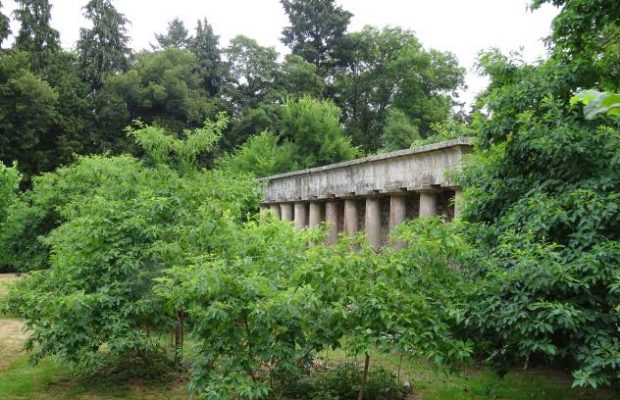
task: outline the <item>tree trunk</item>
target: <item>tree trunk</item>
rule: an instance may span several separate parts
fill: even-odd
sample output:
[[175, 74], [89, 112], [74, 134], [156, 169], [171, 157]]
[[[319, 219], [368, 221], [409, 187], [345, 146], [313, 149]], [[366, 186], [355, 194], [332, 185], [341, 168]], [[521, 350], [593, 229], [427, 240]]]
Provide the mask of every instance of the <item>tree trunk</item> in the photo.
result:
[[175, 332], [175, 358], [177, 361], [181, 361], [182, 349], [183, 351], [184, 333], [184, 316], [182, 311], [177, 311], [177, 324]]
[[366, 351], [365, 356], [364, 370], [363, 373], [362, 380], [360, 388], [358, 395], [358, 400], [363, 400], [367, 382], [369, 369], [370, 356], [369, 355]]

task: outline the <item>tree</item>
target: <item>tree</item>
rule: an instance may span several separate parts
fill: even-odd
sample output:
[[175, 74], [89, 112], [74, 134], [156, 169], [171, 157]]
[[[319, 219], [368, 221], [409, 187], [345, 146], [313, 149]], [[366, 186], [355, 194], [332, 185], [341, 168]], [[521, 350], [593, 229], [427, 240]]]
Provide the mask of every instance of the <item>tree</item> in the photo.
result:
[[501, 363], [533, 363], [556, 362], [571, 366], [575, 386], [613, 385], [620, 381], [618, 327], [620, 320], [616, 307], [620, 300], [616, 274], [620, 259], [620, 211], [618, 207], [620, 184], [617, 150], [620, 145], [617, 122], [609, 116], [588, 120], [583, 117], [613, 109], [614, 96], [585, 97], [586, 107], [570, 102], [575, 90], [597, 83], [615, 86], [608, 78], [615, 74], [616, 65], [606, 65], [602, 60], [613, 58], [615, 53], [601, 52], [600, 34], [618, 26], [620, 13], [601, 14], [604, 5], [617, 10], [616, 2], [591, 3], [575, 1], [557, 1], [563, 7], [554, 23], [550, 44], [551, 58], [535, 65], [529, 65], [516, 58], [493, 51], [481, 55], [480, 67], [491, 79], [491, 84], [478, 100], [479, 113], [474, 116], [474, 128], [480, 132], [481, 151], [465, 169], [464, 183], [467, 206], [464, 217], [471, 223], [471, 236], [484, 255], [474, 270], [478, 283], [472, 292], [467, 322], [473, 336], [481, 339], [479, 348], [490, 352], [491, 358]]
[[281, 141], [288, 141], [294, 144], [299, 165], [306, 168], [334, 163], [351, 159], [360, 154], [359, 150], [351, 145], [350, 138], [344, 135], [339, 122], [340, 114], [340, 109], [330, 101], [322, 101], [307, 97], [294, 101], [289, 101], [284, 104], [279, 132]]
[[268, 102], [263, 102], [252, 108], [247, 108], [242, 111], [232, 119], [230, 128], [223, 136], [223, 143], [227, 150], [231, 150], [236, 147], [242, 145], [250, 138], [260, 132], [267, 131], [276, 132], [280, 124], [282, 109], [281, 105]]
[[[25, 319], [32, 334], [29, 339], [35, 362], [48, 355], [56, 355], [82, 368], [82, 372], [91, 372], [110, 362], [123, 362], [125, 366], [138, 362], [149, 362], [162, 355], [161, 341], [152, 333], [170, 333], [179, 322], [175, 311], [162, 308], [164, 304], [153, 294], [153, 284], [163, 271], [173, 266], [184, 267], [195, 260], [226, 246], [223, 238], [230, 238], [226, 232], [238, 224], [249, 210], [255, 208], [259, 193], [251, 179], [238, 176], [233, 184], [219, 172], [201, 170], [194, 161], [197, 154], [211, 151], [226, 121], [221, 118], [194, 131], [187, 131], [182, 139], [176, 139], [156, 128], [148, 127], [132, 131], [132, 135], [145, 150], [148, 160], [141, 161], [129, 156], [94, 156], [81, 158], [78, 162], [46, 177], [49, 183], [39, 195], [46, 200], [58, 201], [54, 209], [63, 221], [57, 228], [45, 235], [45, 243], [51, 248], [50, 269], [33, 273], [19, 283], [8, 299], [8, 308]], [[60, 191], [60, 187], [73, 189], [68, 192]]]
[[283, 63], [280, 64], [279, 71], [276, 77], [275, 86], [280, 93], [280, 97], [283, 99], [289, 98], [290, 99], [306, 96], [317, 98], [322, 98], [325, 90], [325, 83], [319, 74], [316, 66], [304, 60], [302, 57], [294, 55], [287, 55]]
[[278, 136], [268, 131], [265, 131], [251, 136], [247, 141], [231, 154], [227, 154], [218, 159], [216, 165], [227, 173], [234, 174], [252, 174], [258, 177], [262, 177], [293, 170], [298, 168], [296, 157], [295, 146], [287, 142], [281, 145], [278, 142]]
[[17, 198], [17, 194], [21, 177], [15, 166], [9, 167], [0, 162], [0, 204], [2, 204], [0, 211], [0, 226], [5, 223], [8, 213], [9, 207], [14, 203]]
[[181, 49], [187, 49], [191, 44], [193, 39], [187, 35], [189, 34], [182, 20], [177, 17], [168, 23], [168, 26], [166, 34], [155, 34], [157, 44], [152, 46], [154, 50], [160, 49], [164, 49], [168, 47], [175, 47]]
[[352, 14], [336, 5], [334, 0], [280, 0], [290, 21], [290, 26], [285, 27], [282, 33], [282, 42], [291, 48], [293, 54], [301, 56], [307, 61], [315, 65], [322, 76], [326, 76], [330, 68], [338, 62], [337, 55]]
[[81, 28], [77, 47], [81, 68], [86, 79], [94, 90], [100, 89], [106, 77], [128, 69], [128, 57], [130, 53], [126, 25], [128, 21], [123, 15], [117, 11], [110, 0], [90, 0], [84, 8], [84, 16], [92, 22], [91, 29]]
[[108, 77], [104, 86], [95, 99], [98, 109], [96, 113], [97, 123], [97, 145], [101, 149], [113, 149], [118, 152], [128, 149], [130, 145], [122, 134], [124, 128], [134, 120], [139, 119], [148, 124], [156, 124], [168, 130], [180, 133], [183, 129], [199, 127], [207, 117], [216, 115], [219, 110], [219, 103], [208, 98], [207, 94], [203, 87], [202, 77], [198, 74], [198, 62], [195, 55], [186, 50], [170, 47], [154, 53], [144, 52], [137, 55], [135, 64], [128, 72]]
[[389, 108], [396, 108], [403, 112], [423, 137], [431, 135], [431, 124], [447, 120], [455, 103], [455, 92], [463, 83], [464, 72], [452, 54], [433, 51], [425, 51], [413, 33], [399, 28], [385, 28], [381, 30], [367, 26], [360, 32], [352, 33], [348, 35], [351, 46], [351, 53], [346, 64], [339, 68], [335, 74], [334, 88], [335, 92], [334, 99], [342, 109], [346, 132], [352, 137], [353, 143], [368, 151], [375, 151], [382, 147], [381, 138]]
[[401, 111], [397, 109], [392, 109], [387, 112], [386, 122], [381, 135], [382, 150], [387, 151], [392, 151], [404, 149], [411, 147], [413, 142], [420, 138], [419, 131], [417, 127], [411, 123], [407, 116]]
[[620, 28], [619, 20], [620, 12], [620, 5], [615, 0], [600, 0], [592, 2], [586, 2], [571, 0], [534, 0], [531, 7], [535, 10], [545, 3], [550, 3], [562, 9], [553, 21], [551, 37], [547, 39], [553, 50], [553, 58], [564, 60], [572, 65], [571, 72], [567, 71], [564, 77], [573, 85], [580, 84], [584, 87], [592, 87], [599, 86], [614, 91], [620, 90]]
[[2, 6], [2, 2], [0, 2], [0, 46], [2, 45], [3, 41], [7, 39], [11, 32], [10, 27], [10, 21], [9, 17], [8, 17], [1, 12]]
[[205, 17], [202, 21], [198, 20], [195, 35], [189, 42], [188, 49], [195, 54], [198, 60], [199, 68], [199, 73], [203, 78], [203, 85], [210, 95], [214, 96], [218, 94], [227, 72], [224, 65], [221, 60], [221, 51], [219, 47], [219, 37], [215, 35], [211, 26]]
[[52, 5], [46, 0], [16, 0], [18, 7], [14, 12], [15, 17], [20, 23], [20, 28], [15, 40], [15, 48], [29, 53], [32, 60], [33, 70], [38, 71], [45, 66], [45, 60], [49, 53], [57, 52], [60, 48], [59, 35], [58, 31], [50, 26], [51, 12]]
[[274, 84], [278, 68], [277, 59], [278, 55], [274, 48], [260, 46], [256, 41], [241, 35], [231, 39], [229, 47], [225, 51], [231, 76], [231, 80], [226, 87], [226, 93], [230, 98], [231, 107], [235, 114], [247, 108], [253, 107], [266, 100], [274, 100]]
[[0, 161], [9, 164], [17, 161], [22, 172], [31, 175], [49, 168], [48, 154], [40, 154], [41, 144], [50, 139], [47, 134], [57, 122], [59, 116], [56, 109], [58, 100], [58, 93], [46, 82], [42, 80], [31, 72], [27, 54], [22, 52], [13, 52], [2, 56], [0, 60]]

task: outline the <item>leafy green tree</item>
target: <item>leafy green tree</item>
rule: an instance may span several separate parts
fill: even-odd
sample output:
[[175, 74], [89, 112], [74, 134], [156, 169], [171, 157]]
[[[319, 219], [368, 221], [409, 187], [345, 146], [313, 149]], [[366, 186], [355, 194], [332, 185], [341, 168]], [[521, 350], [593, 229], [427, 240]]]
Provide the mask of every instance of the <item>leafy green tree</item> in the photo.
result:
[[50, 250], [49, 245], [42, 239], [67, 220], [59, 213], [60, 209], [67, 207], [70, 203], [90, 198], [99, 190], [108, 190], [102, 187], [101, 177], [104, 176], [115, 182], [124, 179], [125, 173], [133, 168], [133, 160], [127, 157], [116, 159], [114, 163], [105, 162], [99, 157], [78, 159], [77, 166], [62, 167], [53, 172], [44, 173], [33, 178], [32, 188], [24, 193], [19, 201], [12, 205], [5, 224], [0, 229], [0, 240], [3, 244], [0, 262], [0, 268], [19, 272], [49, 268]]
[[397, 109], [393, 109], [388, 111], [383, 132], [381, 135], [382, 150], [387, 151], [392, 151], [409, 148], [416, 140], [420, 139], [419, 129], [411, 123], [407, 116], [401, 111]]
[[89, 97], [90, 87], [81, 80], [77, 59], [74, 54], [62, 51], [47, 55], [45, 68], [41, 71], [41, 75], [34, 75], [31, 71], [31, 58], [27, 53], [15, 50], [5, 52], [0, 63], [0, 102], [4, 103], [0, 115], [4, 114], [0, 122], [0, 159], [8, 164], [18, 160], [20, 170], [24, 175], [24, 186], [28, 185], [32, 176], [42, 172], [52, 170], [61, 164], [71, 162], [74, 154], [88, 150], [92, 138], [89, 133], [93, 106]]
[[347, 317], [343, 322], [346, 335], [341, 338], [343, 346], [352, 354], [365, 354], [364, 372], [359, 387], [358, 399], [364, 399], [370, 360], [370, 352], [377, 349], [384, 352], [397, 351], [417, 357], [426, 358], [437, 364], [466, 360], [473, 351], [472, 343], [459, 337], [459, 326], [462, 320], [466, 284], [459, 269], [470, 264], [476, 253], [463, 235], [458, 224], [446, 224], [438, 219], [423, 218], [415, 220], [398, 228], [391, 236], [392, 244], [401, 243], [378, 253], [369, 246], [362, 244], [357, 251], [346, 255], [346, 261], [335, 258], [330, 262], [342, 264], [334, 268], [349, 268], [357, 274], [356, 282], [348, 282]]
[[36, 172], [50, 171], [61, 165], [71, 163], [74, 159], [74, 154], [82, 154], [92, 151], [93, 107], [90, 85], [82, 79], [81, 70], [78, 57], [75, 52], [60, 51], [48, 57], [46, 69], [42, 72], [44, 78], [59, 96], [55, 107], [58, 114], [56, 122], [48, 131], [37, 155], [40, 166]]
[[320, 75], [325, 76], [330, 68], [338, 62], [338, 53], [351, 18], [352, 14], [336, 5], [335, 0], [280, 0], [290, 21], [290, 26], [285, 27], [282, 33], [282, 42], [291, 48], [293, 54], [298, 55], [316, 66]]
[[[312, 359], [322, 350], [344, 346], [353, 353], [377, 348], [403, 351], [429, 358], [436, 362], [464, 359], [471, 351], [471, 344], [456, 337], [454, 329], [462, 315], [462, 292], [445, 289], [454, 286], [463, 287], [459, 272], [449, 267], [464, 262], [473, 254], [456, 227], [450, 227], [436, 220], [403, 229], [400, 239], [409, 241], [411, 248], [379, 254], [360, 240], [343, 240], [333, 246], [323, 246], [324, 231], [298, 231], [291, 224], [277, 220], [268, 214], [259, 222], [252, 220], [235, 231], [235, 240], [220, 252], [191, 265], [170, 269], [154, 289], [170, 307], [188, 310], [188, 325], [196, 341], [191, 358], [193, 379], [190, 388], [193, 394], [207, 398], [274, 397], [286, 392], [313, 367]], [[355, 382], [364, 395], [364, 382]], [[359, 251], [350, 251], [353, 245], [358, 247]]]
[[202, 77], [198, 73], [198, 62], [195, 56], [187, 50], [170, 47], [154, 53], [144, 52], [137, 55], [136, 63], [128, 72], [109, 77], [95, 100], [98, 107], [96, 114], [97, 122], [97, 146], [101, 149], [113, 149], [119, 152], [130, 147], [122, 133], [124, 128], [134, 120], [139, 119], [148, 124], [156, 124], [168, 130], [180, 132], [184, 129], [201, 126], [206, 118], [217, 114], [219, 105], [209, 98], [203, 87]]
[[229, 150], [242, 145], [250, 138], [258, 132], [267, 131], [275, 132], [279, 128], [281, 117], [282, 109], [281, 105], [268, 102], [263, 102], [252, 108], [245, 108], [242, 112], [232, 119], [230, 129], [223, 135], [223, 144]]
[[280, 93], [282, 98], [297, 98], [307, 96], [318, 98], [322, 98], [325, 91], [325, 83], [319, 74], [316, 66], [307, 62], [299, 56], [293, 55], [287, 55], [283, 63], [280, 64], [279, 71], [274, 84], [276, 88]]
[[40, 151], [42, 144], [49, 140], [48, 133], [56, 123], [58, 118], [57, 110], [58, 94], [49, 84], [30, 72], [30, 65], [27, 54], [22, 52], [5, 53], [0, 59], [0, 161], [9, 164], [17, 160], [22, 171], [28, 174], [33, 174], [46, 168], [47, 157], [42, 157]]
[[7, 39], [11, 32], [10, 27], [10, 21], [9, 17], [1, 13], [2, 6], [2, 2], [0, 2], [0, 46], [2, 45], [3, 41]]
[[352, 137], [353, 143], [368, 151], [375, 151], [382, 147], [381, 138], [389, 109], [396, 108], [403, 112], [423, 137], [431, 135], [431, 125], [448, 119], [455, 104], [455, 91], [463, 85], [464, 70], [460, 67], [452, 54], [424, 50], [413, 33], [399, 28], [385, 28], [381, 30], [367, 26], [360, 32], [348, 34], [351, 45], [351, 53], [346, 64], [335, 73], [335, 100], [342, 109], [347, 132]]
[[571, 68], [566, 71], [563, 78], [573, 85], [583, 85], [580, 87], [602, 87], [614, 91], [620, 91], [620, 5], [615, 0], [600, 0], [592, 2], [586, 2], [575, 0], [534, 0], [531, 6], [534, 10], [546, 3], [559, 7], [560, 11], [554, 20], [552, 26], [552, 33], [549, 40], [553, 48], [553, 57], [571, 64]]
[[226, 95], [230, 97], [231, 108], [235, 114], [244, 109], [254, 107], [264, 101], [273, 99], [274, 91], [274, 83], [276, 78], [278, 67], [277, 59], [278, 55], [274, 48], [260, 46], [255, 40], [241, 35], [232, 39], [229, 46], [225, 50], [231, 77], [226, 89]]
[[168, 23], [167, 33], [163, 34], [155, 34], [156, 41], [156, 45], [151, 45], [154, 50], [163, 49], [169, 47], [173, 47], [181, 49], [185, 49], [189, 47], [193, 39], [194, 38], [189, 37], [189, 33], [182, 20], [177, 17]]
[[[6, 223], [14, 208], [15, 204], [19, 202], [18, 193], [21, 177], [15, 165], [11, 167], [7, 167], [2, 163], [0, 161], [0, 238], [5, 229]], [[0, 249], [0, 260], [2, 260], [6, 259], [7, 243], [3, 242], [3, 246]], [[10, 272], [14, 270], [1, 261], [0, 262], [0, 271], [5, 272]]]
[[195, 54], [198, 60], [199, 68], [199, 73], [203, 78], [203, 86], [212, 97], [218, 94], [224, 81], [224, 77], [227, 73], [225, 66], [221, 59], [221, 51], [219, 47], [219, 37], [214, 34], [212, 27], [205, 17], [202, 21], [198, 20], [194, 37], [189, 41], [188, 49]]
[[131, 135], [144, 147], [149, 160], [141, 161], [129, 156], [110, 157], [96, 156], [82, 158], [75, 164], [47, 177], [75, 191], [67, 193], [60, 191], [57, 185], [38, 195], [55, 197], [60, 200], [55, 209], [63, 222], [43, 239], [51, 250], [50, 269], [34, 273], [18, 283], [8, 299], [8, 309], [26, 319], [32, 334], [29, 342], [36, 361], [48, 355], [58, 355], [90, 372], [112, 359], [151, 360], [162, 352], [161, 343], [156, 334], [169, 332], [180, 323], [177, 310], [164, 309], [152, 290], [153, 282], [165, 269], [175, 266], [181, 267], [226, 245], [226, 231], [243, 219], [247, 211], [255, 206], [259, 196], [253, 181], [238, 176], [233, 186], [221, 172], [200, 170], [194, 161], [198, 152], [210, 152], [225, 121], [221, 119], [193, 132], [187, 132], [184, 140], [173, 139], [167, 134], [149, 127], [132, 131]]
[[[210, 259], [204, 258], [189, 266], [171, 269], [155, 290], [172, 307], [180, 306], [188, 311], [188, 324], [197, 342], [192, 351], [193, 378], [189, 388], [193, 394], [203, 398], [265, 397], [282, 392], [284, 383], [301, 372], [310, 355], [323, 348], [342, 333], [338, 327], [342, 306], [332, 306], [310, 285], [304, 285], [300, 282], [305, 271], [307, 276], [315, 274], [304, 267], [309, 266], [309, 255], [306, 249], [309, 234], [294, 230], [294, 226], [270, 219], [259, 224], [253, 220], [235, 232], [236, 239], [228, 242], [228, 247]], [[262, 371], [267, 362], [271, 367]]]
[[0, 223], [3, 224], [6, 220], [8, 213], [8, 208], [10, 207], [17, 197], [17, 193], [19, 188], [19, 184], [21, 177], [15, 166], [7, 167], [2, 163], [0, 163], [0, 204], [2, 204], [2, 208], [0, 208]]
[[15, 48], [29, 53], [32, 60], [33, 70], [38, 71], [44, 67], [47, 56], [51, 53], [57, 52], [60, 49], [59, 32], [50, 26], [51, 12], [52, 5], [46, 0], [16, 0], [17, 8], [14, 12], [15, 18], [20, 24], [20, 28], [15, 39]]
[[94, 90], [100, 89], [106, 77], [128, 69], [128, 57], [130, 53], [126, 25], [128, 21], [123, 15], [117, 11], [110, 0], [90, 0], [84, 8], [84, 16], [92, 22], [92, 28], [80, 28], [80, 38], [77, 43], [80, 63], [84, 76]]
[[307, 168], [351, 159], [359, 155], [359, 150], [351, 145], [350, 139], [342, 131], [340, 124], [340, 109], [330, 101], [320, 101], [306, 96], [298, 100], [285, 103], [282, 109], [282, 118], [279, 132], [281, 140], [290, 142], [295, 146], [297, 158], [301, 167]]
[[[536, 65], [529, 65], [495, 51], [484, 53], [480, 61], [481, 67], [491, 78], [491, 85], [479, 99], [478, 107], [483, 111], [474, 116], [474, 127], [481, 132], [481, 153], [470, 162], [464, 177], [468, 202], [465, 218], [472, 222], [471, 233], [479, 248], [486, 253], [477, 267], [479, 285], [474, 288], [467, 322], [475, 337], [481, 338], [480, 348], [489, 351], [492, 358], [504, 363], [560, 362], [571, 366], [575, 386], [596, 386], [617, 384], [620, 374], [616, 361], [619, 357], [616, 267], [620, 261], [620, 211], [617, 206], [620, 181], [617, 150], [620, 145], [617, 123], [610, 116], [589, 120], [583, 119], [582, 110], [589, 117], [610, 109], [607, 100], [613, 101], [613, 95], [584, 99], [587, 104], [583, 109], [570, 101], [574, 91], [582, 87], [590, 87], [594, 82], [605, 83], [616, 67], [597, 62], [612, 55], [601, 51], [600, 43], [591, 41], [605, 30], [601, 24], [613, 30], [618, 22], [618, 14], [601, 17], [597, 7], [606, 4], [613, 10], [614, 4], [603, 2], [593, 9], [588, 2], [555, 2], [564, 6], [554, 22], [550, 59]], [[579, 48], [580, 43], [590, 43], [584, 48]], [[575, 11], [584, 12], [577, 17]]]
[[281, 145], [278, 142], [278, 136], [270, 132], [266, 131], [252, 136], [241, 146], [231, 154], [225, 155], [218, 159], [216, 165], [227, 173], [236, 174], [252, 174], [258, 177], [262, 177], [288, 171], [294, 170], [298, 167], [295, 152], [295, 147], [289, 143], [285, 143]]

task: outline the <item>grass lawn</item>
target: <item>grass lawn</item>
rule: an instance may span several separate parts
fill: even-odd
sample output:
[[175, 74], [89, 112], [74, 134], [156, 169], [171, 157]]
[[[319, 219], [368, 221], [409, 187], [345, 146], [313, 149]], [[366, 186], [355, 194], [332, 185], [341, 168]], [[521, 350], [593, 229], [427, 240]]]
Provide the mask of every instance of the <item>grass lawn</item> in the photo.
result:
[[[558, 400], [597, 400], [612, 399], [613, 395], [607, 391], [579, 390], [571, 389], [571, 382], [570, 377], [567, 373], [545, 369], [515, 370], [502, 377], [488, 368], [469, 367], [457, 372], [449, 372], [441, 369], [425, 361], [403, 359], [401, 363], [398, 356], [379, 354], [371, 354], [371, 365], [379, 365], [396, 372], [400, 369], [400, 380], [409, 380], [413, 389], [413, 400], [485, 400], [489, 399], [514, 400], [539, 399]], [[336, 351], [333, 356], [328, 353], [328, 358], [339, 356]], [[360, 366], [362, 361], [358, 359]]]
[[[447, 373], [427, 363], [416, 360], [399, 360], [399, 356], [372, 354], [371, 365], [381, 365], [396, 372], [400, 369], [400, 378], [411, 382], [414, 391], [409, 400], [516, 400], [537, 399], [560, 400], [605, 400], [614, 398], [612, 394], [605, 391], [576, 390], [570, 389], [570, 377], [562, 372], [536, 369], [514, 371], [501, 378], [487, 368], [468, 368], [458, 373]], [[58, 359], [47, 359], [33, 367], [22, 347], [27, 335], [23, 330], [23, 322], [0, 314], [0, 400], [50, 399], [69, 400], [104, 400], [121, 399], [144, 400], [174, 400], [187, 399], [186, 382], [169, 382], [154, 384], [136, 381], [120, 385], [93, 384], [73, 377], [70, 370]], [[338, 351], [324, 353], [325, 360], [329, 363], [355, 360]], [[6, 293], [6, 285], [17, 277], [9, 274], [0, 274], [0, 300]]]

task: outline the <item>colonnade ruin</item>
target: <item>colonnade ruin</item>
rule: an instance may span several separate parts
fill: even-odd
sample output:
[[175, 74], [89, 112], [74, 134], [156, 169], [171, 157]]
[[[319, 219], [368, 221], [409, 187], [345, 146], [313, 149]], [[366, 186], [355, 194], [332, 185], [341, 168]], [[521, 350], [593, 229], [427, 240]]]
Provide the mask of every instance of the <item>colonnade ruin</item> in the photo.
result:
[[270, 209], [283, 220], [292, 221], [298, 229], [318, 226], [324, 221], [328, 223], [328, 243], [333, 243], [342, 231], [352, 236], [362, 229], [366, 234], [370, 245], [377, 250], [386, 243], [390, 230], [401, 223], [412, 218], [441, 215], [447, 220], [458, 217], [461, 192], [448, 171], [458, 167], [464, 155], [471, 151], [473, 140], [469, 138], [460, 138], [442, 142], [310, 169], [279, 174], [259, 179], [265, 186], [261, 209]]

